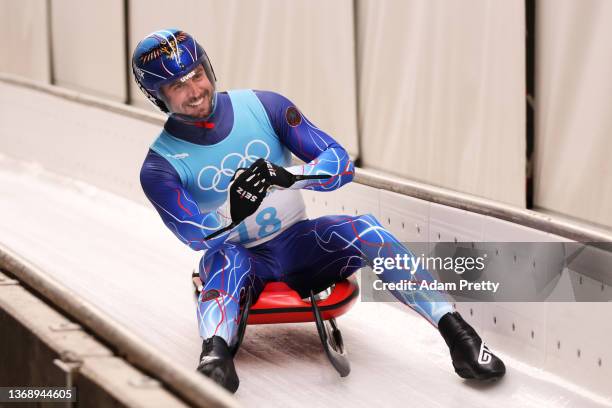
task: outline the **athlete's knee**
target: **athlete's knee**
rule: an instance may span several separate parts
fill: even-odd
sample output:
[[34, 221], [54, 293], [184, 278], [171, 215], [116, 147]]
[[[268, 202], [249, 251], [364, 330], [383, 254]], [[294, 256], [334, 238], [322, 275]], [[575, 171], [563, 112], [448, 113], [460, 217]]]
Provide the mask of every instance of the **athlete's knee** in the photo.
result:
[[353, 216], [348, 217], [347, 221], [344, 225], [343, 229], [351, 235], [356, 235], [359, 237], [365, 234], [384, 230], [384, 229], [373, 214], [367, 213], [369, 214], [364, 214]]
[[246, 249], [242, 245], [233, 243], [225, 243], [213, 251], [208, 251], [201, 257], [199, 265], [199, 273], [202, 281], [206, 281], [210, 272], [220, 269], [227, 270], [233, 269], [236, 265], [240, 265], [244, 259], [248, 257], [249, 255]]
[[247, 250], [241, 244], [235, 243], [226, 242], [213, 250], [206, 251], [202, 257], [203, 262], [207, 261], [211, 259], [227, 257], [228, 256], [243, 255], [247, 256]]
[[366, 213], [368, 214], [363, 214], [353, 217], [355, 222], [361, 223], [365, 225], [366, 226], [372, 227], [374, 226], [379, 227], [383, 227], [374, 215], [370, 213]]
[[344, 228], [344, 232], [343, 235], [345, 238], [352, 237], [357, 240], [354, 242], [357, 243], [364, 249], [363, 245], [379, 245], [390, 242], [394, 242], [396, 241], [392, 234], [379, 222], [373, 214], [368, 213], [351, 217], [350, 228]]

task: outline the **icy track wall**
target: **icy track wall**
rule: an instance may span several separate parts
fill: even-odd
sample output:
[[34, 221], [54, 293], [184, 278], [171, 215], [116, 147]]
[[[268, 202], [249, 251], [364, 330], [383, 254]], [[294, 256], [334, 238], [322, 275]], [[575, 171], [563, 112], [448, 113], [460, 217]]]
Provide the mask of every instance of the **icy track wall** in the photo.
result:
[[[0, 78], [0, 153], [22, 161], [38, 163], [51, 171], [78, 179], [149, 206], [141, 191], [139, 181], [140, 158], [144, 158], [149, 145], [158, 133], [163, 122], [163, 116], [51, 87], [5, 76]], [[583, 261], [574, 263], [579, 270], [563, 270], [560, 283], [550, 298], [557, 296], [572, 297], [576, 299], [601, 299], [600, 303], [465, 303], [456, 305], [495, 347], [531, 365], [548, 371], [605, 397], [612, 397], [612, 349], [608, 346], [612, 333], [612, 304], [602, 302], [612, 300], [612, 261], [608, 253], [588, 250], [579, 255]], [[434, 188], [432, 195], [415, 194], [419, 199], [372, 186], [379, 179], [388, 181], [382, 184], [392, 188], [393, 179], [366, 171], [358, 171], [356, 182], [332, 193], [320, 194], [305, 192], [304, 196], [311, 217], [331, 213], [372, 213], [403, 241], [543, 242], [568, 242], [567, 236], [610, 238], [555, 219], [525, 210], [502, 206], [484, 214], [439, 204]], [[547, 271], [532, 267], [532, 260], [518, 258], [515, 268], [493, 279], [515, 279], [527, 282], [535, 282]], [[566, 237], [510, 222], [514, 214], [532, 216], [534, 225], [546, 231], [554, 231]], [[110, 163], [99, 155], [99, 151], [113, 151]], [[479, 200], [465, 195], [467, 203]]]

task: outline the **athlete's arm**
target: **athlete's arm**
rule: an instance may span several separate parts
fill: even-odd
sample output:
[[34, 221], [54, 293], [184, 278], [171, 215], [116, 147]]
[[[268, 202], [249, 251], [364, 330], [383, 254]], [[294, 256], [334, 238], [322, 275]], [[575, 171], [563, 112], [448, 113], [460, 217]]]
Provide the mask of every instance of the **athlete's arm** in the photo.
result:
[[215, 248], [224, 242], [228, 238], [230, 231], [225, 232], [209, 240], [204, 240], [207, 236], [231, 223], [231, 217], [220, 209], [210, 212], [202, 213], [188, 192], [183, 188], [180, 177], [174, 168], [161, 156], [150, 149], [141, 169], [140, 177], [141, 185], [146, 195], [161, 217], [165, 225], [184, 243], [196, 251]]
[[273, 128], [282, 143], [294, 154], [307, 164], [286, 168], [290, 173], [297, 175], [329, 175], [329, 179], [319, 180], [304, 180], [294, 183], [290, 189], [306, 189], [320, 191], [332, 191], [351, 181], [354, 174], [354, 165], [345, 149], [330, 136], [312, 124], [295, 106], [292, 102], [280, 94], [264, 91], [255, 91], [256, 94], [262, 103], [270, 119]]

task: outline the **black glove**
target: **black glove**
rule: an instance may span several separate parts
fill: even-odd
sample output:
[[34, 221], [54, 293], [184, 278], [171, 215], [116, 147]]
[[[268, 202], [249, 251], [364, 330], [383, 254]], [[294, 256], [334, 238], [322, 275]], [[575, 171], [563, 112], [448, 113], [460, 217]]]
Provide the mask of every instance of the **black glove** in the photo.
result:
[[296, 181], [310, 179], [327, 179], [331, 177], [330, 175], [294, 175], [285, 169], [284, 167], [278, 166], [271, 162], [262, 158], [260, 158], [251, 165], [250, 169], [254, 169], [258, 173], [271, 185], [287, 188], [291, 187]]
[[233, 223], [237, 225], [256, 211], [266, 195], [267, 190], [270, 184], [256, 166], [252, 166], [248, 169], [238, 169], [233, 177], [233, 181], [230, 186], [229, 192], [230, 206], [230, 213]]
[[295, 182], [294, 176], [284, 168], [276, 165], [269, 161], [262, 158], [260, 158], [251, 165], [250, 169], [254, 169], [258, 173], [271, 185], [275, 185], [280, 187], [287, 188], [291, 187]]
[[330, 175], [294, 175], [282, 167], [274, 164], [267, 160], [260, 158], [253, 163], [248, 169], [240, 168], [237, 170], [232, 178], [233, 182], [229, 187], [230, 212], [232, 223], [228, 226], [216, 231], [205, 238], [205, 240], [211, 239], [235, 227], [246, 218], [255, 212], [265, 197], [268, 188], [272, 185], [289, 188], [297, 181], [311, 179], [327, 179], [331, 177]]
[[245, 219], [256, 211], [265, 197], [270, 184], [263, 175], [259, 166], [252, 165], [249, 169], [241, 168], [237, 169], [232, 178], [229, 190], [230, 215], [232, 220], [231, 224], [207, 236], [205, 240], [211, 239], [237, 226]]

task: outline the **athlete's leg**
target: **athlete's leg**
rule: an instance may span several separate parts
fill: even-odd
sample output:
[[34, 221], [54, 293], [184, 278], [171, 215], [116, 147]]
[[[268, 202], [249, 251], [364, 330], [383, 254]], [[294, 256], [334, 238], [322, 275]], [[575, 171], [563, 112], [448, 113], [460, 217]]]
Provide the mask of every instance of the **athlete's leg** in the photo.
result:
[[[279, 256], [290, 261], [285, 266], [291, 275], [286, 278], [296, 286], [312, 285], [318, 289], [348, 276], [377, 257], [396, 257], [396, 255], [413, 257], [411, 251], [401, 243], [371, 215], [359, 216], [326, 216], [300, 223], [292, 232], [292, 240]], [[432, 290], [417, 290], [407, 291], [393, 290], [392, 295], [405, 304], [411, 307], [436, 326], [442, 316], [454, 310], [445, 293]], [[379, 276], [385, 282], [400, 282], [400, 280], [429, 281], [434, 279], [427, 270], [421, 267], [412, 274], [404, 269], [387, 268]]]
[[[328, 285], [345, 277], [377, 257], [413, 257], [412, 253], [403, 245], [371, 215], [353, 216], [329, 216], [298, 223], [285, 232], [285, 239], [278, 245], [271, 245], [277, 254], [281, 267], [288, 274], [282, 278], [295, 288], [306, 288], [313, 285], [319, 290], [326, 281]], [[462, 378], [495, 379], [504, 375], [505, 369], [504, 363], [486, 347], [477, 333], [453, 308], [449, 302], [445, 293], [431, 290], [421, 290], [405, 291], [396, 290], [391, 292], [396, 298], [413, 308], [437, 327], [448, 346], [455, 370]], [[418, 281], [430, 281], [434, 278], [426, 269], [420, 268], [413, 274], [403, 269], [385, 268], [380, 277], [384, 282], [398, 282], [403, 279]]]
[[203, 288], [198, 298], [197, 312], [199, 331], [203, 340], [202, 351], [197, 370], [232, 392], [236, 391], [239, 385], [239, 381], [234, 365], [230, 347], [237, 344], [241, 302], [246, 299], [247, 291], [251, 291], [254, 301], [263, 288], [264, 280], [263, 276], [258, 276], [257, 272], [265, 273], [265, 265], [257, 260], [249, 251], [240, 245], [227, 243], [218, 250], [206, 253], [202, 258], [199, 266], [200, 277], [204, 284]]
[[249, 250], [237, 244], [226, 243], [221, 249], [211, 252], [207, 252], [202, 258], [199, 265], [200, 277], [204, 285], [197, 302], [197, 316], [200, 336], [204, 339], [214, 336], [222, 337], [229, 346], [233, 346], [237, 339], [237, 335], [241, 302], [245, 297], [247, 290], [251, 291], [252, 299], [255, 300], [263, 288], [264, 278], [257, 275], [256, 271], [263, 273], [264, 266], [254, 257], [250, 254]]

